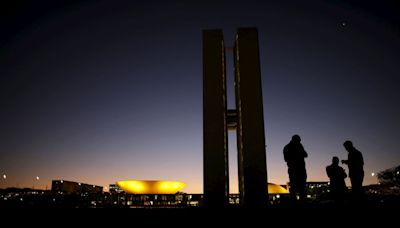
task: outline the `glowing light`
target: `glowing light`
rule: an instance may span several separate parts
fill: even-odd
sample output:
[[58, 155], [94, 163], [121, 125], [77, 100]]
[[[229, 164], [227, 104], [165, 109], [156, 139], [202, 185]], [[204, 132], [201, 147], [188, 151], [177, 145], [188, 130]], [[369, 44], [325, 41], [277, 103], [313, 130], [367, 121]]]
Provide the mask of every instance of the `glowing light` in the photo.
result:
[[399, 175], [400, 173], [400, 171], [397, 171], [397, 175]]
[[142, 180], [129, 180], [125, 181], [117, 181], [116, 184], [122, 189], [126, 192], [132, 194], [175, 194], [186, 185], [185, 183], [181, 182], [172, 181]]
[[4, 173], [3, 178], [4, 179], [8, 178], [7, 177]]
[[290, 192], [287, 189], [279, 185], [271, 183], [268, 183], [268, 193], [271, 194], [287, 194]]
[[36, 176], [36, 180], [39, 180], [40, 179], [39, 176]]
[[372, 171], [371, 176], [375, 176], [375, 173], [373, 172]]

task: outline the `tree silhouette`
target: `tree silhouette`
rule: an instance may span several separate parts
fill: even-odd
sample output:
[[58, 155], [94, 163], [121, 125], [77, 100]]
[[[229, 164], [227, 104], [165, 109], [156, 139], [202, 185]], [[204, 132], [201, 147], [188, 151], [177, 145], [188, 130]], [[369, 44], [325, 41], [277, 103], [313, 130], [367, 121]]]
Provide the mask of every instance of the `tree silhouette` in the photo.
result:
[[378, 173], [377, 176], [380, 184], [388, 185], [391, 186], [395, 186], [400, 187], [400, 164], [399, 166], [384, 170]]

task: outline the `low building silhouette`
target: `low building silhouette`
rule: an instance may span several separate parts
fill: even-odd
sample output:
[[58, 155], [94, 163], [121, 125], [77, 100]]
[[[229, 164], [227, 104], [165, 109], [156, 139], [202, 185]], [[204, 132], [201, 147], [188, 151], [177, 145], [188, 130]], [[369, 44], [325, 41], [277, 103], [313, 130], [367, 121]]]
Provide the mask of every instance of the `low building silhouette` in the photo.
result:
[[93, 194], [102, 193], [103, 191], [103, 187], [90, 184], [83, 183], [70, 181], [62, 180], [53, 180], [52, 183], [51, 191], [55, 193], [73, 194], [78, 193], [84, 193]]
[[118, 185], [114, 184], [109, 184], [109, 193], [114, 194], [118, 193], [122, 193], [123, 191]]

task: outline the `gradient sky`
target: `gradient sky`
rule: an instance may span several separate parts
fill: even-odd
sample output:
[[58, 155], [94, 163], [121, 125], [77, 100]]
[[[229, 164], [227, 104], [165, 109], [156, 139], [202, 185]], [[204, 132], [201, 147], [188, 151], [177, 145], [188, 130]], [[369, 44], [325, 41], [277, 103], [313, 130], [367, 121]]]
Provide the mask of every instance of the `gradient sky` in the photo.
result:
[[[20, 187], [51, 188], [51, 179], [63, 179], [105, 186], [118, 180], [131, 179], [159, 179], [184, 181], [188, 184], [182, 191], [192, 193], [202, 193], [202, 29], [223, 29], [227, 46], [232, 46], [236, 29], [240, 27], [258, 27], [259, 35], [269, 182], [284, 184], [288, 181], [287, 170], [281, 151], [293, 134], [299, 134], [309, 156], [306, 160], [308, 181], [328, 181], [324, 168], [331, 163], [332, 155], [346, 160], [347, 154], [341, 143], [349, 139], [364, 154], [366, 178], [363, 184], [372, 184], [378, 181], [369, 174], [400, 164], [398, 131], [400, 127], [399, 89], [400, 83], [400, 9], [389, 1], [379, 1], [375, 4], [367, 1], [267, 1], [237, 1], [27, 1], [1, 6], [0, 73], [0, 174], [7, 174], [7, 179], [0, 179], [0, 188], [15, 186]], [[229, 133], [231, 192], [237, 192], [236, 138], [234, 133]], [[229, 107], [234, 108], [232, 55], [228, 55], [229, 91]]]

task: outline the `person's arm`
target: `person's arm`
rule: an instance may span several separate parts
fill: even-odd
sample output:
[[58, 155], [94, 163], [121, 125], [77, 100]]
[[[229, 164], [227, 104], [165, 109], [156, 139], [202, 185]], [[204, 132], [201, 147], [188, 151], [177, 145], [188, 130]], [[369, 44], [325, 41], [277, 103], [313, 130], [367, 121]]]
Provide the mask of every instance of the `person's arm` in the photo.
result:
[[289, 153], [288, 155], [289, 152], [287, 146], [285, 146], [283, 150], [284, 158], [285, 162], [288, 162], [289, 158]]
[[330, 175], [329, 166], [327, 166], [326, 169], [326, 173], [329, 178], [331, 178]]
[[343, 179], [344, 178], [348, 177], [347, 176], [347, 175], [344, 169], [342, 168], [341, 167]]
[[306, 158], [308, 157], [308, 155], [303, 146], [301, 144], [301, 148], [303, 152], [303, 157]]

